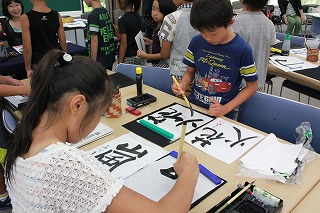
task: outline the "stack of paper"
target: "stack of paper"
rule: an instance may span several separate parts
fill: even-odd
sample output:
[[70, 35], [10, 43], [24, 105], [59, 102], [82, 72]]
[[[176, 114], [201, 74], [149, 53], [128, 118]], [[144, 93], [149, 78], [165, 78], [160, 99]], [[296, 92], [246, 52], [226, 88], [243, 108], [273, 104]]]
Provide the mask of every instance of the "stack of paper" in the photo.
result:
[[300, 48], [298, 49], [291, 49], [290, 52], [291, 53], [301, 57], [306, 57], [307, 55], [307, 49], [305, 48]]
[[73, 145], [78, 148], [94, 141], [111, 134], [114, 132], [114, 129], [100, 122], [94, 130], [85, 138], [77, 143]]
[[76, 22], [69, 23], [65, 23], [64, 22], [63, 27], [73, 28], [77, 28], [78, 27], [82, 28], [86, 27], [86, 24], [84, 22], [80, 21], [76, 21]]
[[319, 67], [318, 66], [309, 62], [296, 58], [298, 57], [282, 56], [271, 56], [269, 62], [278, 68], [286, 72], [290, 72], [300, 70]]
[[290, 144], [280, 143], [277, 139], [275, 135], [271, 133], [247, 154], [243, 157], [240, 161], [246, 169], [254, 171], [260, 177], [264, 177], [270, 179], [277, 180], [284, 183], [290, 176], [295, 175], [296, 170], [299, 165], [298, 161], [301, 161], [307, 153], [307, 150], [303, 148], [303, 144]]
[[11, 96], [3, 97], [6, 99], [13, 110], [17, 110], [21, 108], [28, 100], [29, 99], [28, 96], [21, 95], [17, 95], [15, 96]]

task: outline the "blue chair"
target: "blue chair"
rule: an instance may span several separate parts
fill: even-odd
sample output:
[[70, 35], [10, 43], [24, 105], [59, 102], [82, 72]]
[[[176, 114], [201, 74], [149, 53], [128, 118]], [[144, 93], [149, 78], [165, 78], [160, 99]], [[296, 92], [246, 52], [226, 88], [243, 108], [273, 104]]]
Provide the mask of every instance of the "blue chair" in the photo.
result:
[[[291, 46], [294, 46], [290, 48], [292, 48], [296, 46], [302, 46], [303, 48], [304, 44], [304, 40], [305, 41], [304, 37], [290, 35], [291, 39]], [[284, 41], [284, 37], [287, 35], [284, 33], [282, 33], [276, 32], [276, 38], [281, 41]]]
[[[154, 67], [150, 66], [140, 66], [141, 68], [142, 67], [143, 79], [143, 83], [147, 85], [162, 91], [169, 94], [173, 94], [171, 87], [172, 83], [172, 78], [170, 75], [170, 70], [167, 68]], [[118, 64], [115, 71], [123, 74], [135, 80], [136, 74], [136, 67], [140, 67], [138, 65], [126, 64]]]
[[1, 115], [2, 113], [2, 123], [5, 129], [9, 134], [13, 134], [15, 130], [17, 127], [18, 123], [12, 115], [12, 114], [7, 111], [8, 110], [3, 109]]
[[312, 32], [315, 36], [320, 35], [320, 17], [316, 16], [312, 16], [312, 21], [311, 30]]
[[265, 93], [256, 92], [252, 97], [240, 106], [238, 121], [242, 123], [267, 133], [274, 133], [277, 137], [292, 143], [295, 143], [297, 134], [295, 130], [302, 122], [310, 122], [313, 135], [311, 145], [317, 153], [320, 153], [320, 108], [315, 107], [298, 102]]

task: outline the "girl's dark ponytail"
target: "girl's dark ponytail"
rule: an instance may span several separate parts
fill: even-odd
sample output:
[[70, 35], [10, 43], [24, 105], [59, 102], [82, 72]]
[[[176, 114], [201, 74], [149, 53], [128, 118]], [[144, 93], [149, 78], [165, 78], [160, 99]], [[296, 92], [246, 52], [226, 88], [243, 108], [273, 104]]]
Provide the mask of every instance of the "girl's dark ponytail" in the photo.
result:
[[[54, 71], [55, 65], [59, 59], [64, 53], [61, 51], [57, 50], [51, 52], [45, 56], [35, 69], [30, 83], [31, 85], [31, 93], [27, 104], [24, 109], [23, 117], [15, 132], [15, 136], [12, 141], [8, 144], [6, 160], [5, 176], [10, 180], [10, 172], [12, 169], [14, 162], [19, 155], [26, 153], [29, 149], [31, 145], [32, 141], [32, 132], [34, 128], [39, 124], [40, 117], [46, 109], [48, 104], [48, 88], [52, 78]], [[34, 82], [41, 82], [41, 84], [34, 84]], [[43, 72], [44, 69], [47, 72]]]

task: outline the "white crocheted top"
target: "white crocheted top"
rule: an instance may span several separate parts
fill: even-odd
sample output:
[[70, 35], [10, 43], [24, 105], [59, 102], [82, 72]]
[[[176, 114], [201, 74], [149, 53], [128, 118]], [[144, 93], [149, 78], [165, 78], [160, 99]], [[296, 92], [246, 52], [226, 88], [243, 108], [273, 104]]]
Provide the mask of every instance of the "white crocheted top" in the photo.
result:
[[101, 163], [92, 156], [85, 152], [59, 142], [51, 145], [36, 155], [26, 159], [19, 157], [16, 160], [15, 165], [12, 171], [13, 177], [10, 184], [6, 183], [13, 207], [13, 212], [17, 213], [22, 212], [104, 212], [123, 185], [123, 180], [112, 177], [110, 173], [102, 168]]

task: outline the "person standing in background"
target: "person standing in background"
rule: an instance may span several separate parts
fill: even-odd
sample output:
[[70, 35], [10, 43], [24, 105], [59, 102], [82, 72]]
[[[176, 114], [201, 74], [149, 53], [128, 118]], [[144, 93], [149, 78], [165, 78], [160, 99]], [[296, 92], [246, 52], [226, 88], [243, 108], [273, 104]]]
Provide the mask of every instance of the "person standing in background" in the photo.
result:
[[112, 70], [112, 66], [115, 61], [115, 55], [116, 45], [114, 40], [115, 36], [115, 32], [109, 12], [102, 6], [100, 0], [84, 0], [87, 6], [93, 8], [92, 12], [88, 15], [88, 26], [89, 26], [87, 38], [88, 38], [88, 46], [89, 54], [92, 59], [101, 63], [107, 70]]
[[161, 56], [161, 52], [162, 40], [159, 39], [158, 33], [162, 24], [164, 17], [169, 14], [175, 11], [176, 10], [176, 6], [174, 4], [172, 0], [155, 0], [153, 1], [152, 12], [152, 16], [157, 25], [156, 25], [152, 35], [152, 40], [148, 39], [149, 38], [144, 38], [146, 44], [148, 45], [152, 45], [152, 54], [149, 54], [142, 50], [138, 50], [137, 55], [140, 58], [151, 60], [153, 66], [166, 67], [168, 67], [168, 63], [166, 59], [162, 60]]
[[46, 0], [29, 0], [33, 5], [33, 9], [20, 17], [21, 24], [22, 30], [23, 54], [27, 76], [31, 78], [32, 72], [32, 66], [38, 63], [40, 59], [44, 56], [46, 52], [52, 49], [61, 49], [66, 52], [67, 48], [65, 34], [62, 21], [60, 14], [56, 11], [50, 9], [46, 4]]
[[142, 60], [136, 57], [136, 52], [137, 54], [138, 47], [135, 40], [135, 36], [141, 31], [141, 20], [140, 16], [138, 12], [140, 7], [140, 0], [118, 0], [121, 10], [125, 11], [125, 14], [121, 16], [118, 22], [119, 31], [120, 37], [120, 41], [119, 54], [118, 63], [122, 63], [135, 64], [142, 65]]
[[287, 33], [292, 34], [293, 29], [294, 30], [293, 34], [297, 36], [298, 36], [301, 30], [302, 22], [305, 22], [305, 16], [303, 12], [301, 1], [302, 0], [278, 0], [278, 4], [281, 12], [281, 16], [287, 26], [286, 34]]
[[268, 0], [240, 0], [243, 5], [243, 9], [238, 16], [235, 17], [235, 23], [230, 27], [237, 33], [252, 47], [254, 59], [257, 68], [258, 80], [258, 90], [263, 92], [265, 82], [266, 80], [268, 63], [269, 59], [270, 51], [270, 47], [276, 43], [276, 34], [274, 25], [260, 10], [267, 4]]
[[193, 0], [173, 0], [173, 1], [177, 8], [177, 10], [169, 15], [165, 16], [161, 27], [159, 31], [159, 37], [163, 40], [161, 50], [161, 58], [165, 59], [169, 58], [169, 66], [171, 74], [175, 75], [177, 79], [181, 80], [183, 75], [187, 68], [187, 66], [182, 63], [182, 61], [186, 52], [188, 45], [193, 37], [199, 33], [191, 26], [190, 21], [190, 14], [192, 6]]
[[0, 26], [0, 40], [4, 41], [5, 40], [9, 41], [8, 42], [9, 46], [17, 46], [22, 45], [22, 38], [21, 23], [19, 19], [20, 17], [23, 13], [24, 7], [21, 1], [22, 0], [2, 0], [2, 12], [5, 17], [6, 15], [6, 20], [1, 23]]

